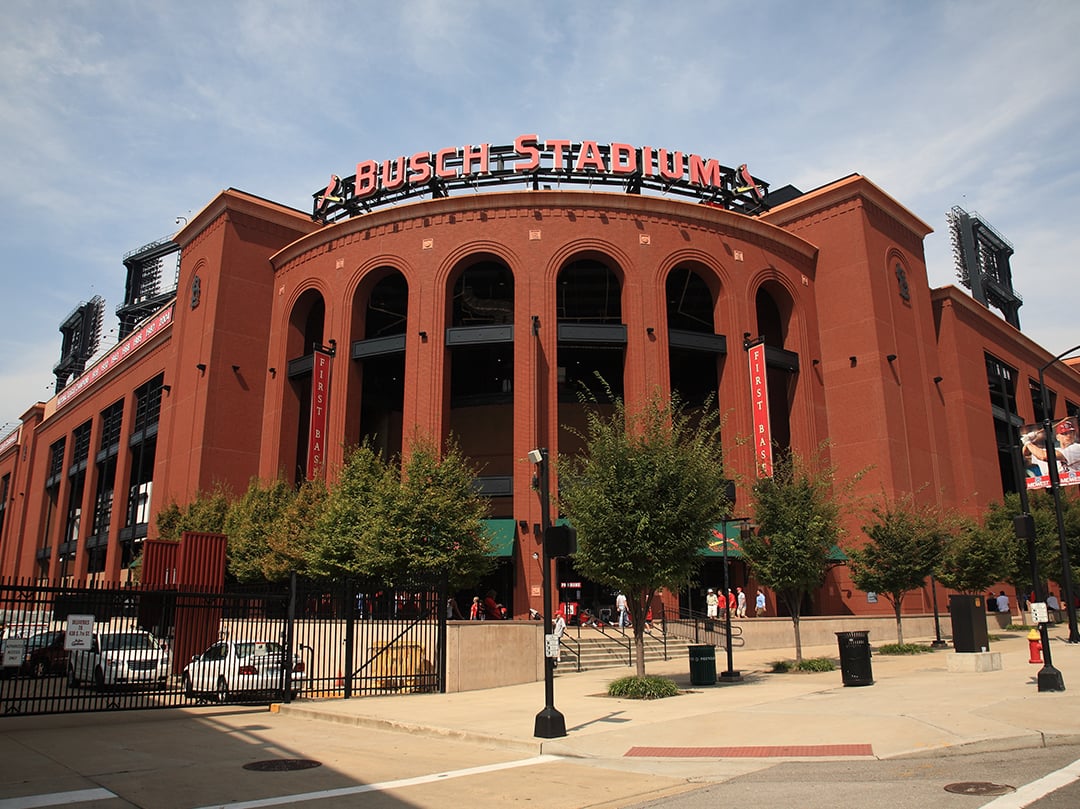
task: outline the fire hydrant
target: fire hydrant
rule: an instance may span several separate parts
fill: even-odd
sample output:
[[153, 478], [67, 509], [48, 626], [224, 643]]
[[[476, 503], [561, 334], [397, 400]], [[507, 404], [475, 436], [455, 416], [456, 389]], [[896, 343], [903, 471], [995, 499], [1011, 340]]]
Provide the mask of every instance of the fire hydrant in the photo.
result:
[[1032, 628], [1028, 634], [1029, 648], [1029, 663], [1034, 664], [1038, 664], [1042, 663], [1041, 654], [1042, 645], [1040, 641], [1040, 634], [1036, 629]]

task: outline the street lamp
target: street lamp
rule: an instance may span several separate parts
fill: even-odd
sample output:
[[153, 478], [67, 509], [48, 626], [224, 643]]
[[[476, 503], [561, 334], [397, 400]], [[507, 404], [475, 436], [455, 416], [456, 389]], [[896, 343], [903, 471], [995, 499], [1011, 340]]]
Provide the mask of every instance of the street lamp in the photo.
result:
[[[1020, 446], [1013, 436], [1009, 434], [1008, 449], [1013, 465], [1014, 478], [1018, 481], [1019, 498], [1022, 513], [1014, 518], [1014, 531], [1016, 538], [1026, 541], [1033, 590], [1037, 601], [1045, 601], [1045, 595], [1043, 583], [1039, 570], [1035, 539], [1034, 519], [1031, 515], [1024, 474]], [[1047, 625], [1044, 621], [1039, 623], [1044, 665], [1037, 675], [1037, 691], [1042, 692], [1055, 692], [1064, 691], [1065, 687], [1062, 675], [1053, 665]], [[997, 377], [1003, 402], [1008, 403], [1009, 399], [1004, 377], [999, 373]]]
[[1071, 568], [1065, 532], [1063, 512], [1060, 493], [1060, 480], [1057, 463], [1056, 440], [1053, 430], [1053, 420], [1044, 375], [1045, 370], [1054, 363], [1080, 349], [1079, 344], [1056, 356], [1039, 368], [1038, 372], [1042, 405], [1043, 427], [1051, 492], [1054, 502], [1060, 553], [1062, 558], [1064, 595], [1069, 625], [1068, 643], [1080, 643], [1080, 634], [1078, 630], [1076, 606], [1074, 601]]
[[542, 581], [543, 595], [543, 613], [545, 640], [545, 708], [535, 716], [534, 736], [541, 738], [556, 738], [566, 736], [565, 718], [554, 706], [554, 664], [557, 651], [548, 648], [554, 638], [553, 631], [553, 608], [550, 578], [551, 558], [548, 540], [550, 531], [550, 503], [548, 449], [542, 448], [528, 451], [528, 459], [536, 465], [541, 504]]

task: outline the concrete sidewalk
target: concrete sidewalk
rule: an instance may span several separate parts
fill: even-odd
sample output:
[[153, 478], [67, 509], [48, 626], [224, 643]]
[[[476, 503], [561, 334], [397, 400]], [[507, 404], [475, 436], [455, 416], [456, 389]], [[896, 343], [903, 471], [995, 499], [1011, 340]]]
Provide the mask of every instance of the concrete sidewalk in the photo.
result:
[[[275, 709], [293, 716], [424, 734], [529, 752], [604, 759], [795, 758], [846, 756], [888, 758], [1036, 747], [1080, 742], [1080, 644], [1067, 644], [1068, 627], [1051, 628], [1053, 662], [1068, 689], [1063, 692], [1037, 692], [1036, 675], [1043, 666], [1030, 663], [1026, 632], [1004, 632], [989, 650], [1000, 654], [1002, 667], [994, 671], [950, 671], [951, 648], [914, 656], [872, 656], [873, 685], [843, 686], [841, 672], [771, 674], [771, 662], [794, 657], [793, 649], [735, 650], [732, 665], [744, 675], [740, 682], [691, 687], [687, 658], [647, 664], [647, 673], [671, 677], [686, 691], [678, 697], [649, 701], [608, 698], [607, 683], [635, 672], [628, 667], [556, 674], [553, 703], [565, 719], [566, 737], [542, 740], [534, 736], [535, 716], [545, 705], [544, 682], [468, 692], [299, 701]], [[837, 646], [804, 649], [804, 658], [823, 656], [838, 660]], [[717, 672], [726, 670], [726, 652], [717, 649]]]

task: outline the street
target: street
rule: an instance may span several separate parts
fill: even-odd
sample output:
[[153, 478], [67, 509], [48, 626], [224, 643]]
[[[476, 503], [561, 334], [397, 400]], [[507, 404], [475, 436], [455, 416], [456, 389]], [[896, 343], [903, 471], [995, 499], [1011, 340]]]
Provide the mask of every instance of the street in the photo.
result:
[[[1080, 745], [1002, 753], [893, 760], [778, 761], [774, 759], [598, 759], [540, 756], [533, 750], [488, 746], [444, 738], [292, 717], [258, 708], [210, 706], [185, 710], [8, 718], [0, 720], [0, 809], [67, 804], [85, 807], [146, 807], [150, 809], [192, 809], [229, 804], [251, 807], [284, 806], [444, 807], [449, 805], [528, 806], [543, 809], [623, 808], [688, 809], [721, 806], [877, 807], [985, 807], [1017, 809], [1020, 804], [993, 804], [996, 796], [951, 793], [944, 787], [964, 783], [1018, 787], [1080, 759]], [[1075, 782], [1033, 805], [1039, 809], [1073, 809], [1080, 804], [1080, 787]]]

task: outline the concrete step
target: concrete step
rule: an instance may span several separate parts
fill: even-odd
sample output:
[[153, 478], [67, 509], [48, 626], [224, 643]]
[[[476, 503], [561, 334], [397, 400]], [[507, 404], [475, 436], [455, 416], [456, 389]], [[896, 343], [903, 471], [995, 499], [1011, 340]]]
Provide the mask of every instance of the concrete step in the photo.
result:
[[[583, 628], [579, 636], [576, 629], [569, 630], [563, 640], [561, 672], [577, 671], [579, 657], [581, 670], [632, 666], [634, 658], [634, 640], [632, 634], [605, 633], [589, 628]], [[644, 658], [646, 662], [665, 660], [665, 640], [658, 632], [644, 636]], [[684, 639], [668, 636], [666, 640], [666, 659], [686, 657], [688, 643]]]

